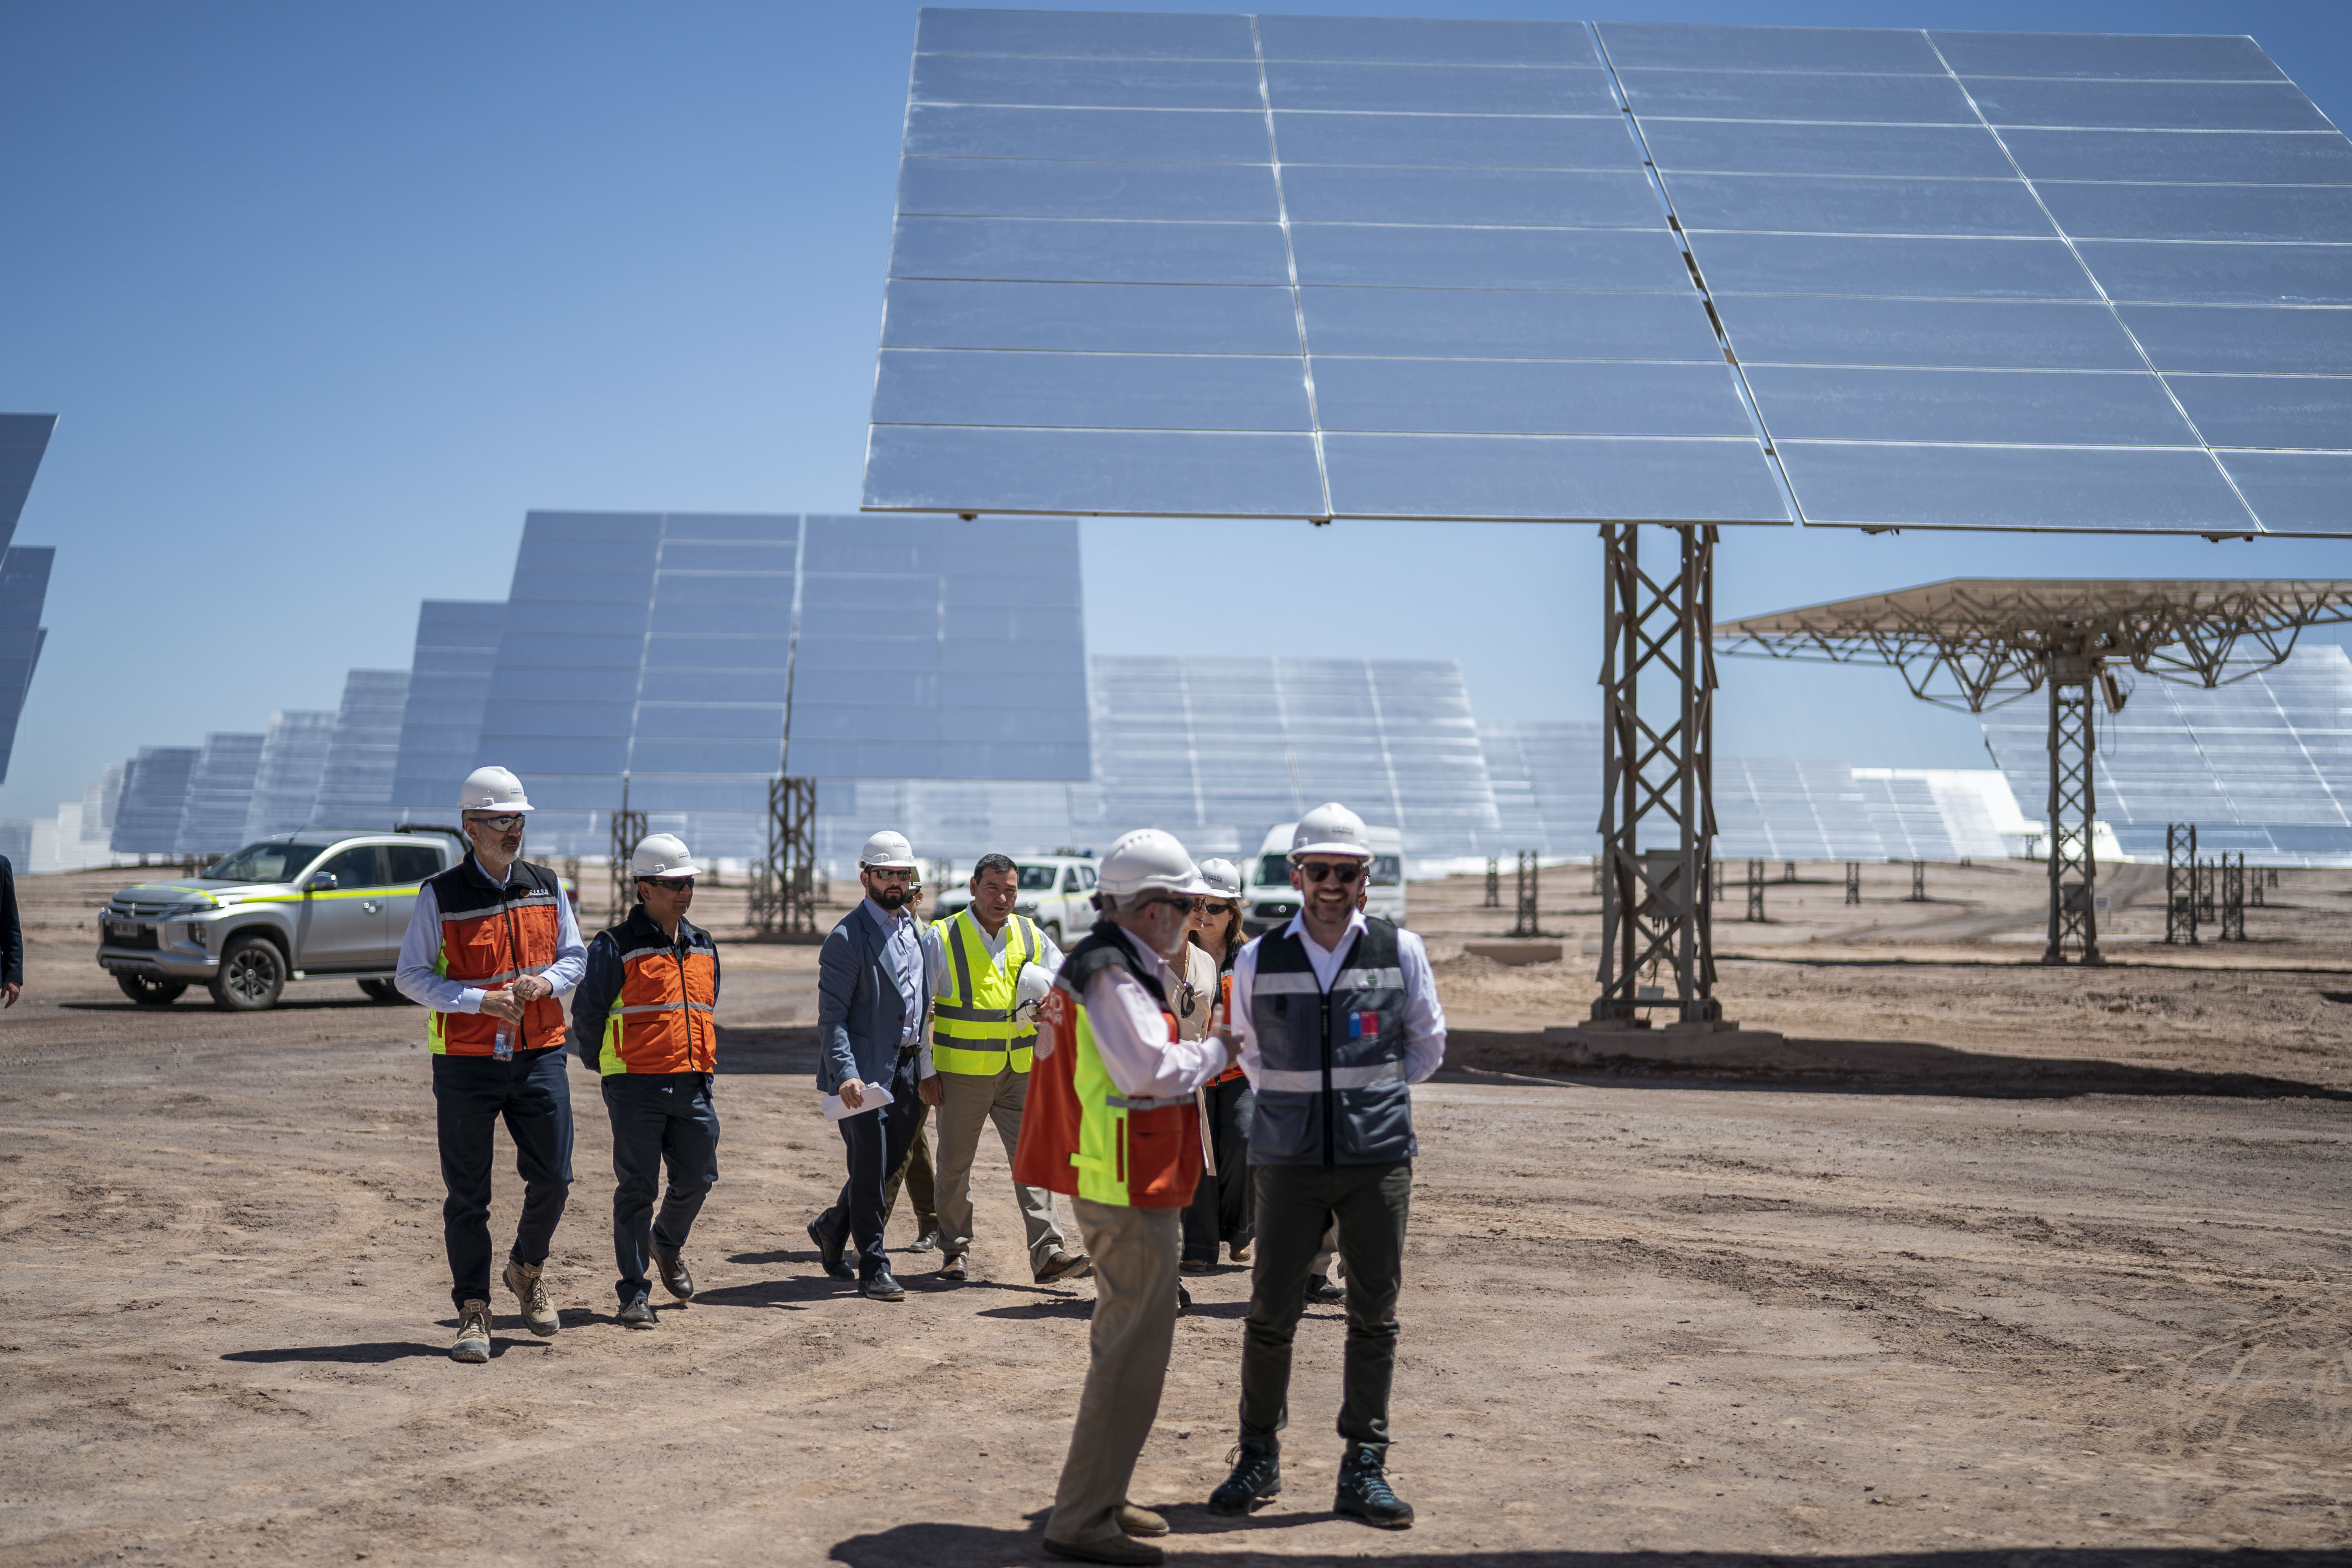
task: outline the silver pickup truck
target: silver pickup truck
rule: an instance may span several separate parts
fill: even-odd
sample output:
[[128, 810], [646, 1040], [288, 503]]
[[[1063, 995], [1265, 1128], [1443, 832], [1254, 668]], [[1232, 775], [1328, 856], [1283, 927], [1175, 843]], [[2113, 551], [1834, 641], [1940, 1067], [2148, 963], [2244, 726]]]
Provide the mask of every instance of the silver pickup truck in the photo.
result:
[[457, 863], [463, 845], [452, 830], [378, 834], [297, 833], [257, 842], [210, 866], [194, 878], [132, 886], [116, 894], [102, 910], [98, 962], [133, 1002], [168, 1005], [194, 984], [205, 984], [218, 1006], [236, 1011], [273, 1007], [288, 981], [332, 975], [354, 978], [368, 995], [383, 1003], [403, 1001], [391, 980], [421, 882]]

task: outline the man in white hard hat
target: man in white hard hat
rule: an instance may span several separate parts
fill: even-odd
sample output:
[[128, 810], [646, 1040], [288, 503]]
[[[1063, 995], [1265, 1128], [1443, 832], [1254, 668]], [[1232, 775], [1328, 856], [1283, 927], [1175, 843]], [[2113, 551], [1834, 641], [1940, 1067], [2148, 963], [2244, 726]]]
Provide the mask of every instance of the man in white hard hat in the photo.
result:
[[[614, 1176], [614, 1230], [620, 1323], [635, 1330], [656, 1327], [647, 1275], [649, 1258], [672, 1298], [689, 1302], [696, 1288], [681, 1250], [716, 1176], [719, 1129], [712, 1100], [720, 965], [714, 939], [687, 920], [699, 868], [680, 837], [655, 833], [639, 843], [629, 866], [637, 900], [624, 921], [600, 933], [589, 945], [584, 976], [572, 1004], [573, 1047], [584, 1065], [597, 1072], [612, 1128]], [[656, 1218], [654, 1199], [666, 1165], [669, 1183]]]
[[1171, 962], [1182, 952], [1194, 900], [1208, 890], [1181, 845], [1168, 833], [1146, 828], [1121, 837], [1100, 861], [1096, 903], [1103, 918], [1068, 956], [1040, 1010], [1035, 1060], [1014, 1167], [1015, 1180], [1071, 1194], [1097, 1279], [1088, 1370], [1043, 1547], [1053, 1557], [1119, 1564], [1159, 1563], [1162, 1552], [1134, 1537], [1166, 1534], [1166, 1520], [1127, 1500], [1134, 1468], [1157, 1414], [1170, 1354], [1177, 1307], [1179, 1224], [1202, 1169], [1195, 1093], [1234, 1059], [1226, 1037], [1180, 1039], [1176, 1016], [1181, 982]]
[[860, 1292], [873, 1300], [901, 1301], [905, 1293], [889, 1268], [883, 1238], [887, 1214], [886, 1184], [908, 1154], [922, 1105], [918, 1085], [933, 1074], [925, 1031], [932, 994], [919, 927], [908, 902], [920, 874], [906, 837], [887, 829], [870, 837], [860, 854], [860, 877], [866, 897], [830, 932], [819, 954], [818, 1090], [838, 1098], [848, 1175], [835, 1206], [808, 1226], [827, 1273], [847, 1279], [844, 1250], [854, 1240]]
[[561, 1324], [541, 1275], [572, 1178], [572, 1120], [562, 1047], [567, 1024], [557, 996], [576, 987], [585, 968], [585, 952], [569, 900], [552, 870], [520, 858], [530, 803], [515, 773], [488, 765], [467, 775], [457, 804], [471, 855], [422, 885], [402, 947], [394, 983], [404, 994], [426, 1008], [445, 1199], [444, 1231], [459, 1322], [452, 1359], [482, 1363], [490, 1354], [489, 1215], [494, 1129], [503, 1120], [512, 1140], [525, 1190], [521, 1218], [502, 1279], [520, 1305], [524, 1325], [541, 1337], [557, 1334]]
[[[1017, 1149], [1035, 1037], [1034, 1006], [1023, 1007], [1023, 985], [1033, 973], [1038, 1001], [1064, 960], [1053, 939], [1014, 909], [1020, 896], [1020, 868], [1005, 854], [990, 853], [976, 861], [969, 884], [972, 901], [925, 934], [933, 997], [931, 1054], [935, 1075], [922, 1080], [921, 1094], [938, 1111], [939, 1146], [936, 1191], [942, 1260], [939, 1278], [952, 1283], [964, 1281], [974, 1225], [970, 1176], [982, 1125], [992, 1121], [1010, 1159]], [[1051, 1190], [1015, 1182], [1012, 1184], [1024, 1221], [1031, 1269], [1036, 1283], [1049, 1283], [1085, 1273], [1087, 1258], [1066, 1250]]]
[[1402, 1261], [1414, 1153], [1410, 1085], [1428, 1079], [1444, 1061], [1444, 1019], [1421, 939], [1358, 907], [1372, 857], [1361, 820], [1336, 802], [1305, 814], [1296, 827], [1288, 861], [1302, 907], [1288, 924], [1245, 945], [1234, 966], [1230, 1006], [1243, 1066], [1256, 1093], [1250, 1146], [1257, 1215], [1251, 1303], [1244, 1337], [1238, 1463], [1209, 1500], [1212, 1512], [1242, 1516], [1279, 1491], [1278, 1434], [1286, 1423], [1293, 1339], [1314, 1259], [1334, 1221], [1348, 1282], [1342, 1405], [1338, 1425], [1344, 1445], [1334, 1510], [1386, 1529], [1410, 1526], [1414, 1515], [1384, 1479]]

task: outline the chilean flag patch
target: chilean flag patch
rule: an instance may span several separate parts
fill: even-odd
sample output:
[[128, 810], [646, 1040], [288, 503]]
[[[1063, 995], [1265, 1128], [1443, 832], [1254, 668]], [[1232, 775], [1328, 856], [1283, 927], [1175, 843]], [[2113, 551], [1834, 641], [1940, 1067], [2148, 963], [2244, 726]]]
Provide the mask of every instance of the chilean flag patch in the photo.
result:
[[1349, 1013], [1349, 1026], [1350, 1038], [1376, 1037], [1380, 1028], [1380, 1016], [1376, 1011], [1358, 1010]]

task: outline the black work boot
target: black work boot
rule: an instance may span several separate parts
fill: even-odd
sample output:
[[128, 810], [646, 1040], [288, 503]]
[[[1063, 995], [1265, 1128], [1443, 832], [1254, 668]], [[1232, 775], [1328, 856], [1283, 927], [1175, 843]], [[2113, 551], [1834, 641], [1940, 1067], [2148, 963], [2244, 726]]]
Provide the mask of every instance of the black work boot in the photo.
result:
[[1244, 1516], [1279, 1493], [1281, 1485], [1277, 1444], [1271, 1438], [1262, 1441], [1243, 1438], [1234, 1453], [1234, 1464], [1229, 1478], [1213, 1491], [1207, 1506], [1212, 1513], [1225, 1516]]
[[1415, 1515], [1412, 1507], [1395, 1496], [1383, 1477], [1385, 1445], [1350, 1442], [1341, 1462], [1334, 1510], [1342, 1515], [1357, 1518], [1382, 1529], [1402, 1529], [1413, 1524]]
[[665, 1287], [670, 1294], [681, 1302], [690, 1301], [695, 1292], [695, 1286], [690, 1271], [685, 1263], [678, 1249], [667, 1247], [656, 1241], [649, 1249]]

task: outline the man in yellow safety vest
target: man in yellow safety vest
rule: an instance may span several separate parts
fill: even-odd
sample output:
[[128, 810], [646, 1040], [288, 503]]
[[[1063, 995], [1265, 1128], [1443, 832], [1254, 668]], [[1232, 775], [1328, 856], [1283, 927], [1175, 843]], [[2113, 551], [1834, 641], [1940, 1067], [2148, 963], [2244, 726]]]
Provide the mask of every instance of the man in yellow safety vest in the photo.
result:
[[[932, 1060], [937, 1073], [919, 1086], [923, 1099], [937, 1110], [939, 1141], [936, 1187], [942, 1280], [963, 1281], [974, 1226], [969, 1181], [982, 1124], [992, 1120], [1010, 1162], [1018, 1149], [1035, 1037], [1034, 1008], [1064, 958], [1053, 940], [1013, 909], [1019, 898], [1019, 868], [1008, 856], [991, 853], [979, 859], [970, 882], [972, 902], [927, 932], [926, 949], [933, 992]], [[1051, 1190], [1013, 1182], [1013, 1191], [1024, 1219], [1032, 1273], [1039, 1284], [1081, 1276], [1089, 1268], [1086, 1256], [1066, 1251]], [[1034, 971], [1026, 998], [1021, 984], [1025, 971]]]

